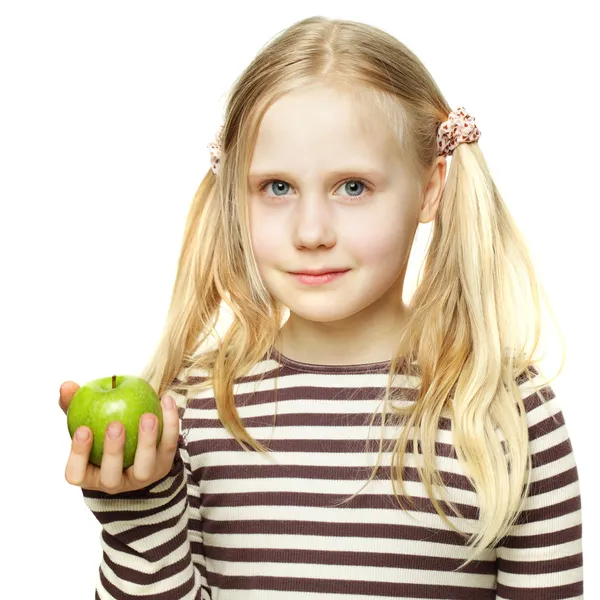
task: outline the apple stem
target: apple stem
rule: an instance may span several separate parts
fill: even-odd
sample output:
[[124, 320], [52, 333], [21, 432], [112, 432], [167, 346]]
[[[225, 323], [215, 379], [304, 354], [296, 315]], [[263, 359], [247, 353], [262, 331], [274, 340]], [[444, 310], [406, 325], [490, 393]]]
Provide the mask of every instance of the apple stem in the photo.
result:
[[113, 375], [112, 378], [112, 389], [115, 389], [116, 387], [116, 375]]

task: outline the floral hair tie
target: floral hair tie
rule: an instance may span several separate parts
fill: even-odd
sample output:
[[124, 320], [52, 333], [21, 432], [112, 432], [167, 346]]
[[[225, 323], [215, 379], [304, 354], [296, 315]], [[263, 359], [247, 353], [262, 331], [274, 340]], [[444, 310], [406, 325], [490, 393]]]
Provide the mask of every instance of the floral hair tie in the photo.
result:
[[214, 141], [207, 146], [210, 150], [210, 158], [211, 168], [214, 174], [217, 175], [221, 156], [221, 136], [223, 125], [221, 125], [218, 130], [216, 135]]
[[464, 107], [461, 107], [450, 113], [447, 120], [440, 125], [437, 136], [438, 148], [438, 155], [443, 156], [450, 156], [458, 145], [462, 143], [471, 143], [475, 142], [480, 138], [481, 134], [475, 123], [475, 119], [467, 113]]

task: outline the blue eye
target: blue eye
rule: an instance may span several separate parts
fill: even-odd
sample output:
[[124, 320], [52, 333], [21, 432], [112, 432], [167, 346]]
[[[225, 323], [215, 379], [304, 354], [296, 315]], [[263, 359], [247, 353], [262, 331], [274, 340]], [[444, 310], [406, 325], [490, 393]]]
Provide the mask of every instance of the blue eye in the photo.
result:
[[[281, 188], [283, 185], [284, 191], [286, 186], [290, 187], [288, 186], [290, 185], [281, 180], [270, 180], [265, 183], [261, 188], [261, 190], [273, 183], [277, 184], [276, 185], [273, 189], [278, 189], [279, 187], [279, 191], [282, 191]], [[273, 194], [277, 196], [279, 194]], [[282, 194], [285, 195], [285, 192]]]
[[[350, 188], [355, 188], [358, 184], [360, 190], [362, 185], [362, 188], [366, 188], [367, 192], [373, 190], [366, 182], [361, 179], [349, 179], [341, 183], [339, 187], [346, 186], [346, 190], [350, 193], [350, 198], [360, 198], [367, 194], [365, 191], [358, 193], [352, 193], [357, 191]], [[286, 189], [290, 187], [288, 183], [282, 180], [271, 179], [271, 180], [266, 181], [260, 186], [259, 190], [262, 191], [272, 184], [277, 184], [271, 188], [283, 193], [267, 194], [270, 197], [282, 197], [286, 195]]]

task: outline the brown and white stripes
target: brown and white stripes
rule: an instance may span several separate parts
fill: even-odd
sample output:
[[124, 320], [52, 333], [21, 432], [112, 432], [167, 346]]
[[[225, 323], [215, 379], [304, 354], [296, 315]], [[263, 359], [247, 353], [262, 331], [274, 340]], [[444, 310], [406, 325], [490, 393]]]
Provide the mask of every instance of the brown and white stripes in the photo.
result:
[[[359, 489], [369, 476], [379, 451], [380, 420], [369, 431], [369, 419], [381, 403], [377, 399], [387, 383], [388, 362], [354, 366], [321, 366], [298, 363], [274, 351], [235, 385], [236, 405], [249, 433], [273, 451], [268, 456], [244, 450], [220, 423], [211, 389], [187, 397], [177, 392], [178, 378], [170, 392], [180, 407], [181, 428], [180, 449], [169, 475], [142, 491], [113, 495], [83, 490], [85, 502], [101, 524], [102, 559], [96, 584], [96, 599], [193, 600], [428, 600], [535, 600], [583, 598], [582, 521], [579, 479], [572, 447], [557, 398], [549, 386], [543, 388], [546, 404], [528, 390], [529, 383], [523, 374], [518, 381], [526, 407], [534, 471], [532, 488], [521, 517], [501, 546], [486, 551], [482, 558], [455, 572], [468, 555], [463, 539], [441, 521], [416, 474], [417, 457], [409, 444], [404, 479], [417, 508], [400, 509], [390, 483], [390, 454], [386, 454], [376, 478], [346, 505], [340, 503]], [[460, 467], [452, 444], [450, 421], [441, 419], [436, 444], [438, 464], [454, 503], [472, 526], [476, 524], [478, 511], [475, 493]], [[400, 372], [396, 385], [415, 390], [418, 382]], [[278, 375], [276, 425], [273, 382]], [[383, 431], [388, 438], [396, 437], [398, 432], [387, 426]], [[449, 520], [464, 526], [448, 509]]]

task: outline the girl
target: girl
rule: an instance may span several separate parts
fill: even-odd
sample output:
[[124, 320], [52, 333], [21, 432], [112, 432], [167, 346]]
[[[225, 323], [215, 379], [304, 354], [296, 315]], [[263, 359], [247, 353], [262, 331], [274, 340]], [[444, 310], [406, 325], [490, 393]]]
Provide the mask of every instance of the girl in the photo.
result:
[[[481, 132], [465, 109], [452, 111], [427, 70], [411, 51], [392, 36], [366, 24], [315, 17], [294, 24], [265, 47], [233, 86], [221, 132], [211, 147], [212, 163], [192, 203], [164, 336], [143, 375], [161, 396], [175, 399], [177, 411], [165, 409], [164, 439], [153, 457], [157, 434], [141, 434], [136, 463], [121, 475], [123, 438], [106, 442], [106, 461], [100, 469], [85, 466], [92, 442], [74, 442], [66, 479], [82, 488], [84, 500], [102, 525], [102, 556], [95, 598], [251, 600], [412, 598], [541, 600], [583, 597], [579, 475], [560, 406], [532, 359], [540, 338], [538, 285], [527, 248], [493, 181], [477, 144]], [[404, 277], [417, 226], [433, 220], [433, 234], [422, 276], [408, 307], [402, 302]], [[223, 305], [232, 309], [233, 321], [222, 339], [210, 342]]]

